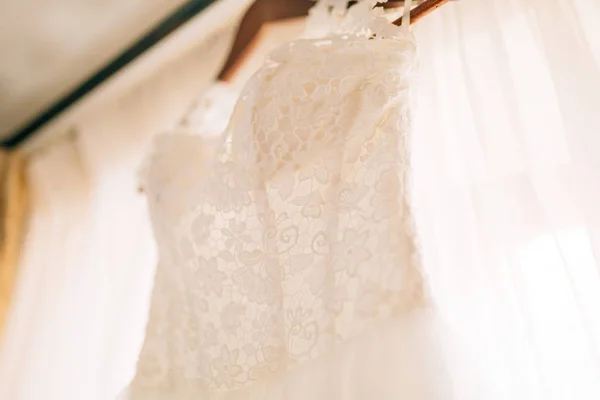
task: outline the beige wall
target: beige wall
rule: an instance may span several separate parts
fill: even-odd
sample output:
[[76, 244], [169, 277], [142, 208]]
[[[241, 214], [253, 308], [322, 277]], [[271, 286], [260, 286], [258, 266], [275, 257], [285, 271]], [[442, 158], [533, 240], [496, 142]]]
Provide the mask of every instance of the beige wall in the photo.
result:
[[61, 96], [65, 94], [126, 48], [151, 27], [186, 1], [184, 0], [20, 0], [0, 2], [0, 138], [5, 137], [31, 119]]

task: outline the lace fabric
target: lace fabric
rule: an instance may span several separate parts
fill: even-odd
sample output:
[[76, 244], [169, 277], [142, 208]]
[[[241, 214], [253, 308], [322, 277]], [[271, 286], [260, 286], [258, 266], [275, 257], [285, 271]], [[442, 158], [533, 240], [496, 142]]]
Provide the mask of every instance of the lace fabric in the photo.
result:
[[[361, 2], [344, 15], [333, 15], [340, 10], [327, 8], [321, 16], [338, 19], [339, 26], [325, 38], [296, 40], [277, 49], [244, 89], [223, 135], [217, 140], [182, 134], [160, 138], [158, 151], [147, 163], [145, 185], [161, 260], [157, 272], [147, 336], [130, 393], [131, 399], [169, 398], [166, 394], [186, 393], [174, 398], [238, 398], [272, 398], [291, 397], [290, 388], [281, 389], [297, 370], [300, 381], [317, 379], [307, 377], [306, 366], [325, 362], [328, 357], [339, 360], [321, 370], [327, 377], [337, 365], [353, 371], [345, 377], [361, 374], [360, 352], [377, 342], [376, 337], [390, 321], [401, 321], [402, 328], [382, 337], [381, 346], [397, 346], [398, 332], [413, 339], [402, 344], [405, 348], [420, 342], [413, 350], [432, 348], [422, 337], [429, 302], [416, 248], [408, 197], [410, 110], [410, 91], [415, 63], [415, 44], [409, 31], [393, 26], [370, 9], [370, 2]], [[319, 384], [309, 384], [315, 391], [301, 390], [308, 398], [362, 398], [360, 394], [332, 396], [331, 385], [321, 379]], [[391, 370], [418, 358], [403, 354], [386, 363]], [[406, 323], [411, 317], [422, 322]], [[398, 397], [392, 390], [386, 396]]]
[[[184, 171], [195, 168], [194, 161], [199, 159], [198, 155], [206, 148], [219, 142], [221, 136], [226, 128], [238, 97], [238, 93], [225, 83], [215, 83], [198, 97], [178, 125], [173, 131], [159, 135], [155, 138], [152, 152], [142, 165], [138, 174], [141, 188], [147, 189], [149, 176], [151, 168], [153, 180], [163, 182], [157, 185], [165, 185], [171, 178], [183, 175]], [[200, 136], [202, 140], [197, 140], [196, 136]]]

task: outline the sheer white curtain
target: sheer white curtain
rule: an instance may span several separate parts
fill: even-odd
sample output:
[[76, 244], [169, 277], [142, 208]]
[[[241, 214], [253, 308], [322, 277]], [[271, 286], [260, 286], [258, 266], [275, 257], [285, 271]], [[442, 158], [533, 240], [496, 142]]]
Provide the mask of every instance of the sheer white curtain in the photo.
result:
[[440, 306], [467, 337], [469, 347], [484, 363], [478, 372], [486, 377], [486, 399], [567, 400], [600, 399], [600, 24], [600, 3], [594, 0], [466, 0], [446, 6], [422, 21], [416, 29], [420, 51], [422, 69], [414, 146], [415, 198], [425, 260]]
[[[13, 305], [3, 341], [0, 368], [0, 398], [20, 400], [55, 399], [102, 399], [122, 385], [133, 371], [133, 365], [143, 333], [142, 327], [146, 318], [144, 313], [151, 285], [151, 274], [155, 256], [153, 241], [142, 198], [135, 198], [135, 193], [126, 186], [132, 184], [121, 176], [107, 177], [87, 168], [91, 165], [82, 161], [80, 151], [74, 142], [67, 141], [48, 148], [30, 161], [28, 177], [31, 184], [32, 210], [27, 239], [25, 243]], [[121, 332], [120, 339], [127, 347], [114, 346], [114, 332]]]

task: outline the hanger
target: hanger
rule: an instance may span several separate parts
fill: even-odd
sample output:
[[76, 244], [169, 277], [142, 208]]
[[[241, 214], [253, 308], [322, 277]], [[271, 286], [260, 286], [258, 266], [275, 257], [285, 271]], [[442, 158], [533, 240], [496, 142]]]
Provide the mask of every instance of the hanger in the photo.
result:
[[[412, 24], [434, 11], [445, 4], [451, 1], [457, 1], [455, 0], [425, 0], [413, 9], [410, 14], [410, 23]], [[394, 25], [401, 25], [403, 16], [401, 17], [394, 21], [393, 22]]]
[[313, 5], [313, 1], [303, 0], [256, 0], [250, 7], [244, 16], [240, 24], [230, 53], [221, 71], [218, 76], [219, 80], [226, 81], [231, 77], [239, 63], [243, 60], [244, 53], [248, 51], [251, 44], [260, 31], [263, 26], [270, 22], [299, 17], [308, 15], [308, 11]]
[[[308, 0], [256, 0], [248, 10], [244, 16], [239, 27], [230, 53], [224, 65], [217, 78], [222, 81], [228, 81], [235, 72], [238, 65], [242, 62], [244, 55], [249, 49], [252, 43], [264, 25], [271, 22], [300, 17], [307, 16], [310, 8], [314, 5], [314, 1]], [[423, 0], [416, 8], [411, 11], [411, 23], [415, 22], [447, 2], [452, 0]], [[388, 1], [377, 5], [386, 8], [394, 8], [399, 7], [404, 4], [404, 1]], [[400, 25], [403, 19], [401, 18], [393, 22], [396, 25]], [[349, 1], [350, 5], [357, 1]]]

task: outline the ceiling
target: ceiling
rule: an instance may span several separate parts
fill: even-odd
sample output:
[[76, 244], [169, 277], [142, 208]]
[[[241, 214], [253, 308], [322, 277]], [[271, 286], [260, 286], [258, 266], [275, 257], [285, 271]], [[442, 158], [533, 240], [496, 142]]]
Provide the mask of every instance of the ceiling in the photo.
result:
[[0, 2], [0, 117], [0, 139], [6, 139], [61, 97], [65, 95], [124, 50], [151, 28], [183, 4], [187, 0], [20, 0]]

